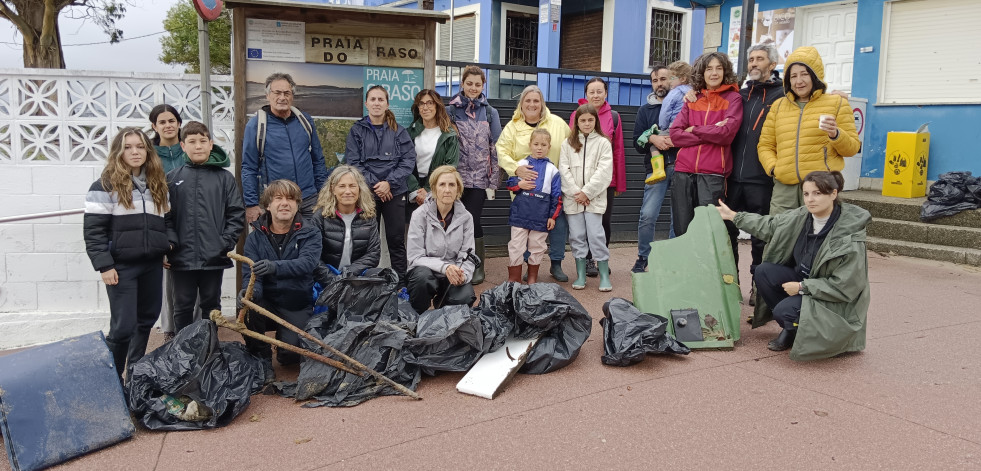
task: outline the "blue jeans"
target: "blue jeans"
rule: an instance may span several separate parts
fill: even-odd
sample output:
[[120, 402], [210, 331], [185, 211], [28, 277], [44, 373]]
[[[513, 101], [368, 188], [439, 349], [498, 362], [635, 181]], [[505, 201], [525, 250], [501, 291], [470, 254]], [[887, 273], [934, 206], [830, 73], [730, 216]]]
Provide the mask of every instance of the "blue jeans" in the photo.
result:
[[[645, 185], [638, 226], [638, 256], [645, 258], [649, 256], [655, 233], [655, 226], [671, 181], [674, 173], [674, 165], [668, 165], [665, 169], [667, 177], [662, 181], [652, 185]], [[670, 227], [669, 238], [675, 238], [673, 222]]]
[[565, 213], [561, 212], [555, 221], [555, 226], [549, 233], [549, 258], [553, 261], [562, 261], [564, 258], [566, 244], [568, 237], [568, 222]]

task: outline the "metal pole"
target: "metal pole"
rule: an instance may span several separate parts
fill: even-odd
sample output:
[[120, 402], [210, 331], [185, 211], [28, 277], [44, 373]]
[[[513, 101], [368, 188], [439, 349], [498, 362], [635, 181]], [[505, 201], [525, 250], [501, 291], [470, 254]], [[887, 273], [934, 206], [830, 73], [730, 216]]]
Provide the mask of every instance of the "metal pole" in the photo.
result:
[[752, 42], [752, 38], [754, 19], [755, 0], [743, 0], [740, 27], [740, 36], [738, 50], [739, 54], [738, 56], [737, 77], [740, 84], [746, 79], [748, 56], [747, 51]]
[[455, 14], [455, 4], [454, 0], [450, 0], [450, 7], [451, 11], [449, 23], [449, 53], [448, 60], [451, 61], [453, 60], [453, 33]]
[[[210, 61], [210, 40], [207, 25], [202, 18], [198, 16], [199, 68], [200, 79], [201, 119], [202, 123], [210, 129], [212, 128], [211, 96], [210, 75], [211, 70]], [[213, 129], [211, 134], [214, 135]]]

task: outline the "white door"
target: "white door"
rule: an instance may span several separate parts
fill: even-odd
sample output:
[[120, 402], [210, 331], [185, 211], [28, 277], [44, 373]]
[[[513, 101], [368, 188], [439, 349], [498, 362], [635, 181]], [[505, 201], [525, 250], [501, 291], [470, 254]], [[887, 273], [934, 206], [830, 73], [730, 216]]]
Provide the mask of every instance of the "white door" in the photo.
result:
[[800, 34], [795, 34], [796, 46], [811, 46], [817, 49], [823, 61], [825, 70], [825, 81], [828, 85], [828, 91], [840, 90], [850, 93], [852, 85], [857, 9], [857, 2], [849, 2], [844, 4], [822, 5], [811, 7], [801, 7], [797, 11]]

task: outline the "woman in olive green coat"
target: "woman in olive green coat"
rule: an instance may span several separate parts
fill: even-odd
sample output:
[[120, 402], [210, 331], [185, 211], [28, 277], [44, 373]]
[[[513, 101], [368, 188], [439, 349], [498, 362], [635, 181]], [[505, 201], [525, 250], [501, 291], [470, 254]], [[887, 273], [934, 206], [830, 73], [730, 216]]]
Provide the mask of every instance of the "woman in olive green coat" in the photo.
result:
[[455, 126], [450, 119], [439, 94], [429, 89], [423, 89], [416, 95], [412, 108], [414, 120], [407, 130], [415, 145], [416, 155], [416, 166], [408, 178], [409, 197], [406, 207], [408, 215], [424, 202], [430, 191], [429, 176], [434, 169], [444, 165], [449, 165], [456, 168], [459, 161], [459, 141]]
[[857, 206], [840, 202], [839, 195], [844, 179], [838, 171], [809, 173], [802, 183], [805, 206], [779, 215], [765, 216], [742, 212], [736, 213], [720, 202], [719, 212], [723, 219], [733, 221], [737, 227], [766, 242], [763, 259], [754, 276], [758, 296], [753, 322], [754, 329], [774, 318], [785, 329], [767, 347], [778, 352], [791, 347], [790, 359], [805, 361], [826, 358], [847, 352], [865, 349], [867, 312], [870, 298], [866, 249], [866, 228], [872, 217], [867, 211]]

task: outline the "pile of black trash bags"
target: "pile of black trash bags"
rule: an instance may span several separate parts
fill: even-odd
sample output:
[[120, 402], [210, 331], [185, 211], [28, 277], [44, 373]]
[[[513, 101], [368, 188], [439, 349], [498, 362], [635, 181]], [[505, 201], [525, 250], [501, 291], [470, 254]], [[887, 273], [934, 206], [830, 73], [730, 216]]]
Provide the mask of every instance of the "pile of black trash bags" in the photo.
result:
[[931, 185], [928, 194], [927, 201], [923, 204], [920, 217], [922, 221], [927, 222], [943, 217], [952, 215], [962, 211], [977, 209], [981, 204], [981, 177], [973, 177], [971, 171], [949, 172], [938, 175], [939, 179]]
[[[531, 284], [505, 283], [482, 293], [477, 307], [450, 306], [417, 314], [397, 289], [397, 276], [388, 268], [371, 275], [341, 277], [323, 290], [315, 304], [327, 307], [327, 312], [312, 317], [305, 330], [318, 339], [411, 390], [415, 390], [423, 374], [432, 375], [439, 371], [467, 372], [484, 354], [501, 348], [508, 338], [539, 339], [519, 372], [544, 375], [573, 363], [591, 333], [592, 319], [584, 307], [569, 293], [554, 283]], [[175, 339], [151, 353], [130, 368], [126, 391], [131, 410], [147, 428], [159, 430], [189, 430], [224, 426], [247, 408], [250, 396], [263, 389], [263, 366], [237, 342], [218, 342], [215, 323], [203, 319], [182, 330]], [[688, 353], [689, 349], [665, 332], [667, 319], [640, 313], [630, 302], [616, 297], [604, 306], [604, 364], [624, 366], [641, 361], [647, 353]], [[304, 407], [353, 406], [377, 396], [399, 394], [393, 388], [367, 375], [350, 374], [315, 360], [302, 361], [297, 382], [273, 384], [281, 395], [305, 402]], [[335, 357], [315, 343], [304, 339], [306, 349], [328, 357]]]
[[[382, 270], [378, 275], [345, 277], [325, 288], [316, 304], [328, 307], [328, 313], [312, 318], [306, 329], [312, 335], [409, 389], [415, 390], [422, 374], [434, 374], [438, 371], [467, 371], [486, 353], [500, 348], [507, 338], [540, 338], [520, 372], [529, 374], [542, 374], [557, 370], [573, 362], [590, 334], [592, 320], [585, 308], [570, 294], [556, 284], [540, 283], [530, 286], [506, 282], [481, 294], [477, 307], [452, 306], [416, 313], [407, 300], [397, 294], [397, 280], [391, 270]], [[394, 389], [367, 376], [360, 376], [344, 372], [315, 361], [304, 361], [296, 383], [279, 385], [282, 395], [308, 401], [304, 407], [333, 406], [352, 406], [376, 396], [398, 394]], [[314, 343], [304, 340], [306, 349], [331, 357]]]

